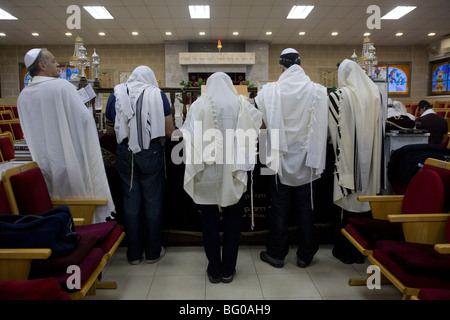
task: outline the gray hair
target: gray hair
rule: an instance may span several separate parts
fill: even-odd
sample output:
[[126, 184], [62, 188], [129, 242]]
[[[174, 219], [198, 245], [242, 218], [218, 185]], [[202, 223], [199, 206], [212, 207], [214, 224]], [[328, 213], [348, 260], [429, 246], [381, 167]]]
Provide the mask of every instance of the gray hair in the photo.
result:
[[44, 55], [43, 52], [48, 50], [46, 48], [42, 48], [39, 54], [33, 64], [28, 67], [27, 69], [32, 77], [36, 76], [39, 72], [40, 71], [39, 62], [43, 61], [41, 62], [47, 63], [47, 56]]

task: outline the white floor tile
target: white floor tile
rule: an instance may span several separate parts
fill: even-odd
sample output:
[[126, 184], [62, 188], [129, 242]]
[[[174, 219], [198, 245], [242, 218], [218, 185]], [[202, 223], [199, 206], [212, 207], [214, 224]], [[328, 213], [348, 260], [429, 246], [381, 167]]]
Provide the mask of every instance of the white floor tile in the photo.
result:
[[86, 296], [84, 300], [243, 300], [401, 300], [401, 295], [393, 285], [383, 285], [380, 290], [370, 290], [365, 286], [349, 286], [347, 281], [351, 278], [361, 278], [367, 276], [366, 271], [370, 263], [346, 265], [331, 255], [332, 244], [321, 245], [311, 264], [305, 268], [299, 268], [296, 264], [296, 246], [291, 246], [283, 268], [275, 268], [260, 260], [259, 254], [266, 247], [244, 245], [240, 247], [236, 269], [236, 275], [233, 282], [226, 284], [222, 283], [214, 284], [210, 283], [206, 275], [207, 261], [203, 246], [186, 246], [166, 247], [166, 254], [160, 261], [154, 264], [148, 264], [144, 261], [137, 265], [129, 265], [126, 258], [126, 248], [120, 246], [103, 271], [103, 281], [117, 281], [118, 288], [114, 290], [99, 289], [95, 296]]

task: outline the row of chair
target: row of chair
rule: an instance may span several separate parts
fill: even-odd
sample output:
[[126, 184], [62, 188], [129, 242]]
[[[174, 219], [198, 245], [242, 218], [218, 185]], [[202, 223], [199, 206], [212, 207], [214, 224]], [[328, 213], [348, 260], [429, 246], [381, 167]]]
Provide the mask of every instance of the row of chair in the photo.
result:
[[[379, 267], [385, 283], [393, 284], [403, 295], [403, 299], [427, 299], [434, 295], [450, 299], [450, 295], [444, 295], [450, 291], [450, 162], [428, 158], [423, 167], [410, 181], [403, 195], [387, 195], [359, 196], [358, 201], [370, 202], [372, 218], [357, 216], [350, 218], [347, 225], [341, 230], [344, 236], [374, 265]], [[366, 284], [366, 279], [350, 279], [349, 285], [361, 285]]]
[[11, 111], [13, 114], [15, 116], [13, 117], [18, 119], [19, 117], [17, 106], [18, 105], [0, 105], [0, 112], [3, 111]]
[[[88, 294], [93, 295], [96, 289], [105, 288], [113, 289], [118, 287], [115, 282], [106, 283], [99, 280], [104, 267], [124, 238], [125, 234], [115, 220], [95, 224], [91, 223], [95, 207], [106, 203], [108, 199], [51, 199], [41, 170], [36, 162], [33, 161], [7, 169], [2, 172], [2, 183], [0, 183], [0, 214], [16, 214], [27, 215], [44, 213], [58, 206], [65, 206], [69, 208], [75, 224], [75, 230], [82, 238], [73, 252], [64, 257], [53, 257], [50, 248], [33, 249], [27, 248], [0, 248], [0, 288], [3, 280], [9, 284], [13, 281], [17, 281], [16, 285], [23, 285], [23, 281], [30, 280], [55, 278], [59, 284], [62, 290], [67, 292], [71, 299], [78, 300]], [[67, 269], [69, 265], [76, 265], [80, 267], [81, 273], [81, 289], [77, 290], [70, 289], [65, 285], [68, 278]], [[32, 286], [34, 282], [25, 282]]]
[[15, 142], [21, 141], [24, 141], [24, 136], [21, 125], [20, 120], [16, 118], [9, 120], [0, 120], [0, 133], [8, 132], [12, 132], [11, 133]]
[[13, 161], [15, 158], [14, 141], [11, 132], [3, 132], [5, 133], [0, 133], [0, 164], [3, 163]]

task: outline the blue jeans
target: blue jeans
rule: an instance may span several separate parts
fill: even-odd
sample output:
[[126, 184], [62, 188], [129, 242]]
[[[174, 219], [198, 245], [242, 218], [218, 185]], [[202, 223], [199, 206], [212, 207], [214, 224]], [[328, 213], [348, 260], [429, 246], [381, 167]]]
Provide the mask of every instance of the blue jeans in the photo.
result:
[[289, 251], [288, 240], [289, 217], [292, 212], [295, 216], [297, 225], [297, 236], [298, 242], [297, 257], [304, 261], [310, 261], [318, 249], [318, 245], [314, 236], [314, 214], [311, 203], [311, 186], [309, 183], [296, 187], [288, 186], [282, 184], [277, 175], [275, 183], [275, 177], [271, 181], [271, 209], [269, 212], [269, 233], [268, 242], [266, 246], [266, 252], [273, 261], [279, 263], [284, 263], [284, 260]]
[[[244, 198], [243, 196], [237, 204], [226, 207], [222, 207], [222, 213], [220, 213], [217, 205], [198, 205], [201, 212], [203, 242], [208, 264], [207, 271], [213, 278], [217, 279], [221, 276], [225, 277], [229, 277], [234, 273], [237, 261], [238, 252], [242, 225], [242, 218], [244, 211]], [[223, 231], [223, 247], [221, 255], [221, 241], [220, 234], [221, 228]], [[221, 215], [223, 220], [221, 225]]]
[[116, 162], [116, 167], [122, 182], [124, 218], [124, 226], [126, 234], [128, 250], [127, 255], [129, 261], [140, 260], [145, 252], [145, 256], [147, 260], [153, 260], [159, 258], [161, 250], [162, 240], [162, 223], [163, 207], [164, 185], [164, 163], [163, 146], [160, 142], [152, 143], [149, 148], [133, 155], [126, 144], [119, 144], [117, 147]]

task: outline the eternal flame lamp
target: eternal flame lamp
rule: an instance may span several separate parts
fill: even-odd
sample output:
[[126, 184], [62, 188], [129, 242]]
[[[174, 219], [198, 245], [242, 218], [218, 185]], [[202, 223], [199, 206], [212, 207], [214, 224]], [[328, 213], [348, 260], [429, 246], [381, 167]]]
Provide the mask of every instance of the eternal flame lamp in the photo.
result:
[[220, 52], [221, 52], [222, 46], [221, 42], [222, 41], [218, 40], [218, 43], [217, 47], [219, 51]]

